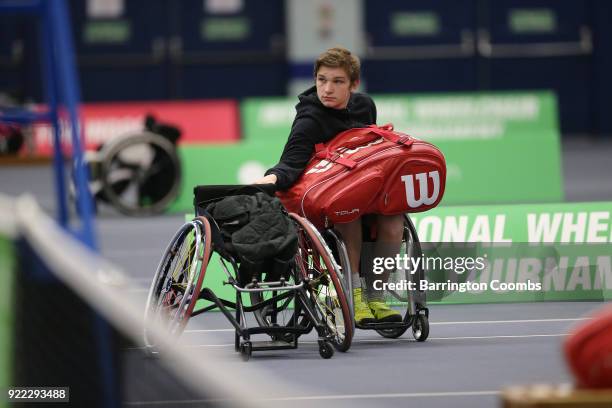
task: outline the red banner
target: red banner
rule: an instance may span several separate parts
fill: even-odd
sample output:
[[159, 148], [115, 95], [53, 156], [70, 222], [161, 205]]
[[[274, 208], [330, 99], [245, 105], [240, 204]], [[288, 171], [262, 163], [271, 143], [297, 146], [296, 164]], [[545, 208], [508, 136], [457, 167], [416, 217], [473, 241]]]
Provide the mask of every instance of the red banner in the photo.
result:
[[[124, 136], [144, 129], [144, 119], [147, 114], [153, 114], [157, 121], [178, 127], [182, 132], [180, 143], [185, 144], [214, 143], [232, 143], [239, 140], [239, 122], [238, 103], [233, 100], [212, 100], [211, 101], [147, 102], [90, 103], [81, 105], [81, 115], [84, 128], [85, 146], [86, 150], [92, 150], [111, 138]], [[34, 127], [34, 145], [30, 147], [35, 155], [49, 155], [52, 151], [52, 131], [49, 124], [41, 124]], [[65, 148], [69, 149], [71, 137], [69, 132], [63, 132], [62, 139]]]

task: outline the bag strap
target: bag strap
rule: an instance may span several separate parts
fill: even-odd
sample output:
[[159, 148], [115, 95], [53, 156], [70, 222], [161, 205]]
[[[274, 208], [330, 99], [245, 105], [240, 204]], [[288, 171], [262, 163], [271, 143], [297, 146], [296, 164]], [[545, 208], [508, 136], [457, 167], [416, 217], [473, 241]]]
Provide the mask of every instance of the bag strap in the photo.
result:
[[[393, 133], [393, 125], [390, 123], [379, 127], [375, 125], [370, 125], [366, 128], [368, 132], [355, 137], [343, 143], [341, 147], [349, 149], [364, 145], [374, 140], [378, 137], [381, 137], [388, 141], [408, 147], [410, 147], [415, 140], [408, 135]], [[315, 157], [321, 159], [340, 164], [350, 169], [354, 168], [358, 164], [354, 161], [343, 157], [336, 151], [332, 153], [324, 143], [315, 144]], [[372, 133], [377, 137], [371, 137]]]
[[[373, 141], [378, 139], [380, 136], [371, 132], [368, 126], [365, 128], [354, 128], [349, 130], [338, 135], [331, 141], [326, 144], [329, 146], [335, 146], [332, 150], [338, 147], [346, 148], [351, 149], [365, 145]], [[349, 134], [351, 137], [347, 139], [340, 142], [336, 141], [343, 136], [343, 134]]]
[[411, 146], [414, 141], [414, 139], [408, 135], [402, 134], [398, 134], [392, 131], [394, 126], [391, 124], [387, 124], [380, 127], [373, 125], [369, 126], [370, 131], [382, 137], [391, 142], [403, 145], [407, 147]]
[[332, 154], [323, 143], [315, 144], [315, 157], [319, 159], [323, 159], [331, 162], [340, 164], [350, 169], [354, 168], [357, 164], [355, 161], [342, 157], [339, 153], [335, 152]]

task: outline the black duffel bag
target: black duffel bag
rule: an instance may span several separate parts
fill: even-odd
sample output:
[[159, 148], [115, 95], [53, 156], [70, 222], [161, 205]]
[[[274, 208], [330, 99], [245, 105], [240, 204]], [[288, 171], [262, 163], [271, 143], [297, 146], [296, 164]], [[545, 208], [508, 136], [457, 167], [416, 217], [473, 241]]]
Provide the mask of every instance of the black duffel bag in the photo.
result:
[[267, 280], [273, 275], [275, 280], [280, 274], [284, 275], [297, 250], [297, 233], [295, 227], [288, 216], [278, 198], [262, 193], [257, 193], [253, 195], [241, 195], [229, 196], [210, 204], [206, 208], [218, 225], [222, 236], [227, 248], [241, 261], [241, 282], [245, 283], [263, 269], [267, 269], [271, 272], [275, 270]]

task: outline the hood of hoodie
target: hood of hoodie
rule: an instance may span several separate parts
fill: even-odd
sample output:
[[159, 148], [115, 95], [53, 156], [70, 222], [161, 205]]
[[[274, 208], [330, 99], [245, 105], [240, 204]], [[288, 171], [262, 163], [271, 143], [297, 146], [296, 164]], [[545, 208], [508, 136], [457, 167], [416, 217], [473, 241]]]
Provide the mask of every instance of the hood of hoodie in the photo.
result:
[[318, 97], [317, 93], [316, 86], [313, 86], [303, 92], [298, 96], [299, 102], [296, 106], [296, 110], [299, 115], [303, 111], [313, 111], [320, 110], [326, 112], [326, 114], [331, 114], [335, 116], [339, 116], [348, 115], [350, 111], [351, 100], [353, 99], [354, 93], [350, 96], [348, 104], [346, 108], [342, 109], [337, 109], [326, 107], [322, 104]]
[[375, 106], [371, 98], [365, 94], [353, 92], [350, 97], [346, 108], [342, 109], [329, 108], [322, 104], [317, 95], [315, 85], [298, 95], [299, 102], [296, 106], [296, 120], [303, 118], [309, 117], [313, 119], [318, 123], [322, 130], [321, 141], [326, 141], [341, 132], [350, 128], [364, 127], [368, 125], [376, 122], [376, 111]]

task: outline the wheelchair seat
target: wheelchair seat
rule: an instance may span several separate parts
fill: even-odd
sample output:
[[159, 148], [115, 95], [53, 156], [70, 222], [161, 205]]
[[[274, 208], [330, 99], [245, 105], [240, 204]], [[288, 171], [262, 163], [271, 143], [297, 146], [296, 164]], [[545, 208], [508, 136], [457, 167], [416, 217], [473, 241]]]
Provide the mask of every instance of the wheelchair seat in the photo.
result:
[[228, 196], [243, 195], [253, 195], [259, 192], [262, 192], [273, 197], [277, 187], [273, 184], [253, 184], [251, 185], [201, 185], [195, 186], [193, 190], [194, 194], [194, 206], [197, 214], [198, 209], [204, 209], [209, 204], [222, 199]]

